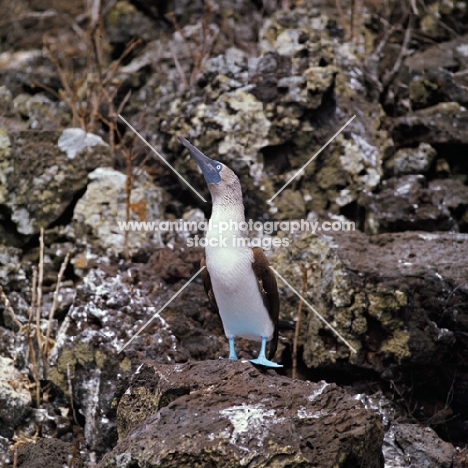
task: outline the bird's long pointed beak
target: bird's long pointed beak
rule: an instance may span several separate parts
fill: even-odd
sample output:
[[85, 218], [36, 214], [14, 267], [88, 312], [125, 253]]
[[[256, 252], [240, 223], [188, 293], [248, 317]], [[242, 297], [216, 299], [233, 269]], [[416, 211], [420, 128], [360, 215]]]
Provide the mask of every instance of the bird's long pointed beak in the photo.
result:
[[194, 146], [186, 139], [180, 136], [179, 139], [183, 145], [187, 148], [191, 156], [196, 161], [202, 172], [204, 176], [207, 183], [218, 183], [220, 179], [219, 172], [215, 168], [216, 162], [207, 156]]

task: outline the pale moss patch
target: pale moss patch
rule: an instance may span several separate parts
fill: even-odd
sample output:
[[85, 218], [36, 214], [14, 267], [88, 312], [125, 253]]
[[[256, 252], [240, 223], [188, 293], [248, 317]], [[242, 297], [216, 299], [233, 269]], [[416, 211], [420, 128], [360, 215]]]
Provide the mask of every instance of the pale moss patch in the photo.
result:
[[104, 368], [106, 364], [107, 357], [106, 354], [99, 350], [96, 350], [95, 355], [95, 359], [94, 359], [97, 365], [100, 369], [104, 369]]
[[[133, 428], [150, 415], [156, 412], [159, 408], [163, 406], [161, 390], [157, 388], [153, 391], [145, 387], [144, 386], [128, 389], [126, 393], [122, 396], [117, 408], [117, 429], [119, 441], [123, 439]], [[138, 401], [138, 411], [135, 410], [135, 402]]]
[[125, 357], [119, 364], [120, 369], [125, 372], [130, 372], [131, 368], [131, 360], [127, 357]]
[[79, 364], [83, 366], [88, 363], [94, 361], [95, 355], [92, 349], [86, 344], [82, 342], [77, 342], [73, 348], [64, 348], [61, 353], [56, 365], [49, 370], [48, 375], [49, 379], [65, 393], [68, 394], [67, 369], [71, 379], [73, 379], [76, 364]]
[[391, 338], [385, 340], [381, 347], [381, 351], [385, 353], [394, 356], [397, 360], [399, 364], [405, 359], [409, 358], [411, 354], [408, 343], [410, 336], [409, 332], [402, 330], [396, 330]]
[[111, 26], [117, 26], [118, 23], [121, 17], [128, 15], [132, 15], [137, 12], [136, 8], [130, 3], [126, 1], [118, 1], [115, 5], [109, 12], [107, 16], [107, 20]]
[[399, 309], [407, 305], [407, 298], [404, 292], [400, 291], [393, 291], [380, 286], [373, 290], [367, 291], [367, 297], [369, 304], [368, 309], [368, 313], [377, 319], [385, 327], [394, 330], [400, 327], [402, 323], [397, 317], [396, 314]]

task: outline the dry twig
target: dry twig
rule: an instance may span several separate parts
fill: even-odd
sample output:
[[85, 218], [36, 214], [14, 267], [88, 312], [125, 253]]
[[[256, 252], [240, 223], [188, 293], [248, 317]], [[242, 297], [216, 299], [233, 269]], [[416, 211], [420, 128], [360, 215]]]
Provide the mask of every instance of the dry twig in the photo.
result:
[[183, 84], [183, 88], [189, 87], [188, 86], [188, 82], [185, 76], [185, 74], [181, 65], [178, 59], [173, 47], [171, 43], [169, 41], [169, 46], [175, 65]]
[[11, 318], [17, 327], [18, 326], [20, 330], [21, 329], [23, 325], [22, 324], [17, 318], [8, 298], [4, 292], [4, 291], [1, 285], [0, 286], [0, 296], [2, 299], [4, 303], [6, 312], [8, 312]]
[[[86, 61], [83, 71], [77, 72], [73, 66], [73, 58], [59, 57], [63, 52], [56, 39], [49, 35], [44, 36], [44, 56], [48, 58], [56, 69], [62, 88], [58, 92], [48, 86], [41, 83], [35, 83], [35, 85], [42, 88], [66, 104], [72, 115], [72, 125], [78, 126], [88, 132], [96, 132], [99, 122], [103, 123], [109, 127], [109, 142], [111, 154], [115, 155], [115, 132], [117, 117], [115, 110], [115, 98], [119, 89], [119, 85], [114, 83], [114, 79], [124, 58], [128, 56], [137, 45], [142, 41], [138, 39], [132, 40], [118, 59], [106, 66], [103, 51], [102, 9], [101, 0], [93, 0], [88, 11], [89, 25], [87, 31], [83, 31], [73, 19], [66, 17], [67, 21], [75, 26], [71, 28], [77, 36], [77, 41], [87, 41], [87, 55], [82, 58]], [[108, 118], [103, 115], [103, 105], [108, 107]], [[109, 8], [108, 4], [105, 9]]]
[[[70, 64], [71, 60], [60, 56], [63, 52], [58, 42], [49, 36], [44, 37], [44, 54], [52, 63], [57, 71], [62, 87], [58, 92], [45, 85], [36, 84], [44, 89], [66, 104], [72, 115], [73, 125], [78, 125], [87, 132], [96, 132], [100, 124], [107, 126], [109, 134], [108, 140], [111, 158], [114, 159], [118, 145], [127, 160], [127, 218], [129, 218], [131, 186], [131, 174], [132, 148], [126, 148], [123, 143], [123, 139], [118, 129], [117, 120], [131, 96], [131, 91], [127, 92], [119, 105], [116, 101], [121, 83], [115, 80], [123, 60], [141, 43], [140, 39], [132, 39], [119, 58], [108, 64], [105, 59], [103, 46], [104, 38], [103, 16], [117, 1], [112, 0], [103, 7], [102, 0], [90, 0], [88, 10], [86, 15], [89, 20], [89, 26], [85, 32], [71, 17], [66, 19], [74, 25], [72, 29], [80, 42], [86, 41], [87, 56], [83, 57], [85, 64], [84, 69], [78, 72]], [[39, 348], [47, 354], [49, 350], [49, 332], [45, 343]], [[125, 246], [128, 246], [128, 231], [125, 231]], [[106, 107], [106, 115], [103, 114]]]
[[[204, 62], [212, 53], [219, 35], [219, 29], [214, 32], [210, 29], [210, 21], [216, 8], [209, 2], [205, 2], [205, 8], [200, 31], [200, 38], [193, 37], [192, 39], [187, 38], [177, 21], [174, 13], [167, 14], [166, 16], [173, 26], [175, 31], [179, 33], [182, 39], [187, 46], [192, 60], [192, 68], [188, 82], [190, 86], [193, 85], [202, 68]], [[171, 52], [174, 58], [175, 65], [180, 75], [183, 74], [182, 68], [171, 46]], [[187, 81], [185, 78], [182, 78], [184, 85]]]
[[53, 301], [49, 315], [48, 321], [48, 325], [44, 345], [43, 353], [46, 359], [47, 359], [51, 349], [50, 344], [50, 336], [52, 327], [52, 323], [55, 312], [57, 305], [58, 298], [61, 282], [70, 257], [70, 252], [68, 252], [62, 264], [58, 274], [56, 288], [53, 297]]
[[[364, 2], [356, 0], [351, 0], [350, 4], [349, 23], [344, 12], [341, 6], [340, 0], [335, 0], [335, 5], [338, 15], [338, 20], [343, 30], [344, 30], [350, 41], [354, 41], [357, 28], [358, 30], [362, 23], [362, 11], [364, 8]], [[361, 22], [357, 24], [357, 19], [359, 18]]]
[[[39, 240], [40, 242], [39, 263], [38, 267], [32, 267], [32, 277], [31, 296], [28, 311], [28, 322], [24, 325], [17, 319], [13, 309], [0, 284], [0, 296], [5, 304], [5, 308], [11, 316], [14, 322], [19, 328], [18, 333], [26, 334], [27, 338], [32, 377], [34, 380], [33, 388], [36, 407], [39, 408], [41, 403], [41, 377], [46, 373], [48, 366], [47, 358], [53, 346], [53, 341], [50, 337], [53, 319], [57, 306], [58, 296], [62, 279], [70, 257], [70, 253], [67, 254], [62, 264], [58, 275], [57, 282], [49, 315], [46, 336], [42, 335], [41, 326], [42, 291], [44, 272], [44, 229], [41, 228]], [[39, 358], [42, 360], [42, 369], [40, 366]]]
[[42, 294], [44, 270], [44, 228], [41, 226], [39, 239], [40, 243], [39, 258], [38, 279], [35, 310], [36, 316], [36, 337], [38, 349], [39, 354], [43, 363], [43, 368], [45, 368], [46, 363], [44, 354], [42, 352], [43, 343], [41, 329], [40, 325], [41, 325]]
[[[302, 309], [302, 300], [299, 300], [297, 316], [297, 321], [296, 321], [294, 338], [293, 342], [292, 365], [292, 377], [294, 380], [297, 376], [297, 364], [298, 344], [300, 327], [301, 323]], [[306, 292], [307, 284], [307, 273], [308, 269], [302, 265], [301, 267], [302, 273], [302, 281], [301, 296], [304, 297]]]
[[392, 69], [383, 76], [382, 81], [383, 88], [386, 89], [396, 76], [400, 69], [403, 58], [408, 54], [408, 49], [409, 43], [411, 39], [412, 23], [412, 17], [410, 16], [408, 21], [408, 25], [406, 29], [403, 42], [400, 51]]
[[40, 404], [40, 383], [39, 372], [33, 340], [31, 334], [31, 327], [34, 315], [34, 311], [36, 302], [37, 282], [37, 269], [33, 266], [33, 274], [31, 294], [31, 301], [28, 313], [27, 336], [28, 346], [29, 352], [32, 368], [32, 372], [35, 383], [35, 391], [36, 407], [39, 408]]
[[[125, 186], [126, 194], [126, 220], [127, 224], [130, 220], [130, 214], [132, 206], [131, 201], [131, 196], [133, 184], [133, 161], [138, 154], [134, 154], [134, 146], [135, 148], [137, 134], [133, 132], [130, 137], [130, 141], [124, 142], [120, 133], [118, 133], [122, 143], [120, 148], [125, 158], [126, 164], [126, 188]], [[128, 248], [129, 230], [124, 230], [124, 256], [128, 261], [130, 257]], [[143, 126], [143, 120], [145, 116], [145, 111], [140, 114], [139, 128]], [[117, 115], [121, 112], [119, 111]]]
[[77, 420], [76, 414], [73, 401], [73, 390], [71, 377], [70, 366], [68, 362], [66, 366], [67, 370], [67, 384], [69, 393], [70, 401], [70, 406], [72, 410], [73, 418], [77, 426], [79, 426], [79, 424]]

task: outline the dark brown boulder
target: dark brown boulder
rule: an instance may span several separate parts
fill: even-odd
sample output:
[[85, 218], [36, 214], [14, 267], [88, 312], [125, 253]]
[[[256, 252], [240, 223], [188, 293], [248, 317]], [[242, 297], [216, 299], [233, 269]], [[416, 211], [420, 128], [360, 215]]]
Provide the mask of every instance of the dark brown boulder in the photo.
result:
[[360, 466], [368, 468], [384, 467], [381, 452], [383, 428], [378, 415], [365, 409], [362, 403], [335, 385], [323, 381], [316, 383], [294, 380], [255, 367], [248, 361], [213, 360], [175, 365], [164, 365], [151, 361], [145, 362], [133, 376], [127, 389], [120, 399], [118, 412], [120, 443], [101, 461], [100, 468], [108, 468], [117, 466], [150, 467], [218, 466], [222, 467], [255, 466], [297, 467], [302, 466], [339, 467]]

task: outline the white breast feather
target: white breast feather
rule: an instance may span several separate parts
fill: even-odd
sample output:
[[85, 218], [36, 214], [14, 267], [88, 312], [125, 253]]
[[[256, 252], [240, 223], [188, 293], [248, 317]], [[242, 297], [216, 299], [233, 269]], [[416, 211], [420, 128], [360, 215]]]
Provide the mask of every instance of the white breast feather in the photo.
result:
[[269, 339], [273, 336], [274, 328], [272, 322], [262, 300], [257, 279], [252, 269], [253, 253], [250, 248], [228, 246], [220, 248], [206, 248], [206, 262], [216, 300], [227, 338], [236, 336], [259, 341], [263, 335]]

